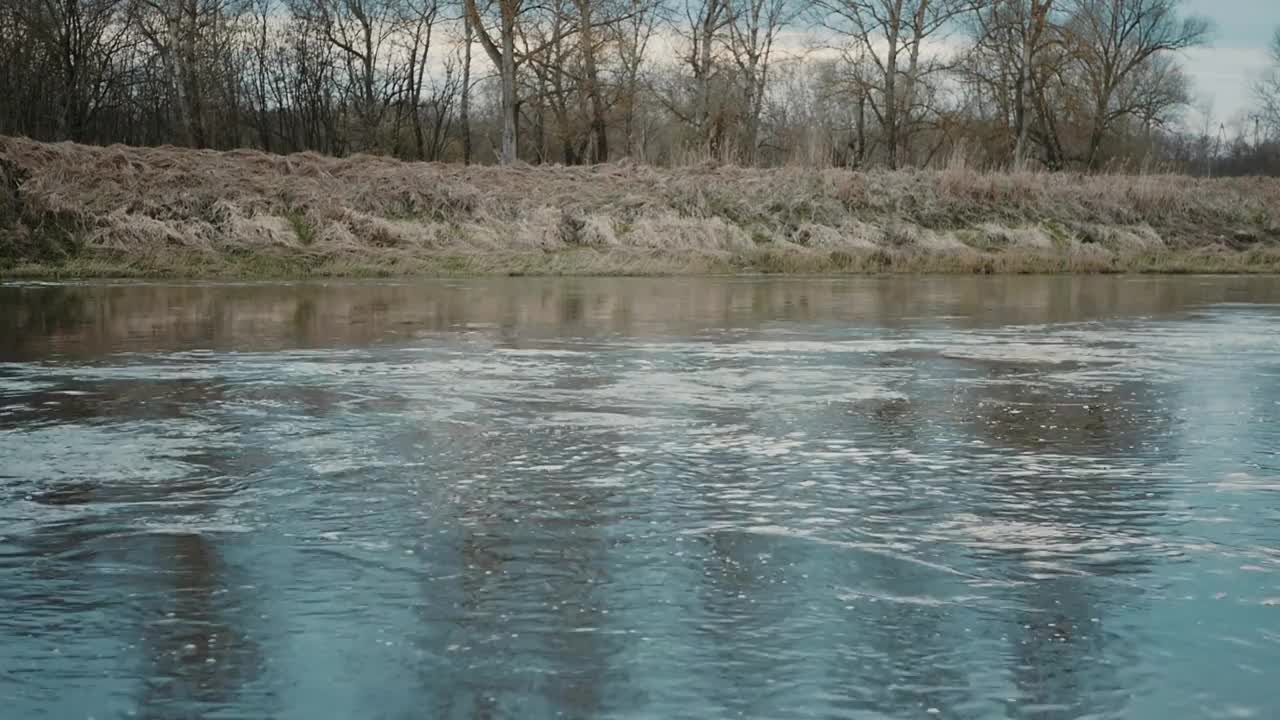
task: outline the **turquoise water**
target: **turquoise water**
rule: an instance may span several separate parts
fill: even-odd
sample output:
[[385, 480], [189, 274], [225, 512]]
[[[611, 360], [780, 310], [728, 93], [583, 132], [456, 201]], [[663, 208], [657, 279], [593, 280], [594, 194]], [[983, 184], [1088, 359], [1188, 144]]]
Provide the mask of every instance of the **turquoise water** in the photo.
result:
[[405, 284], [0, 286], [0, 717], [9, 718], [935, 718], [1275, 718], [1280, 706], [1280, 278], [907, 278], [844, 280], [507, 280]]

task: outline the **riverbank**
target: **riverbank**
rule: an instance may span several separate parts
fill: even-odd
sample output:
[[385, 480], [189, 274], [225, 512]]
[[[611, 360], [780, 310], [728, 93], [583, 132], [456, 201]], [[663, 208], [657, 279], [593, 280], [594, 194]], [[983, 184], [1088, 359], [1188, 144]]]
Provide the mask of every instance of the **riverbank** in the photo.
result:
[[920, 272], [942, 273], [1167, 272], [1280, 272], [1280, 178], [1195, 179], [1181, 176], [1092, 176], [1034, 173], [984, 173], [961, 167], [941, 171], [857, 172], [792, 168], [768, 170], [718, 167], [666, 169], [624, 164], [589, 167], [498, 167], [411, 163], [376, 157], [275, 156], [252, 151], [199, 151], [174, 148], [99, 147], [0, 137], [0, 277], [282, 277], [529, 274], [656, 275], [662, 274]]

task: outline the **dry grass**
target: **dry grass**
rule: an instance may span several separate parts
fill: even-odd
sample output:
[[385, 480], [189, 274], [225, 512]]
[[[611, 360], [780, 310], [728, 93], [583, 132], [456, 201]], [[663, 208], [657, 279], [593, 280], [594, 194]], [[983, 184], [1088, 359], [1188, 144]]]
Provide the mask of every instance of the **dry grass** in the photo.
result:
[[765, 170], [710, 166], [668, 171], [627, 163], [583, 168], [527, 167], [503, 168], [411, 163], [376, 157], [275, 156], [251, 151], [220, 152], [162, 148], [98, 147], [0, 137], [0, 271], [7, 275], [121, 276], [356, 276], [482, 274], [660, 274], [738, 272], [1272, 272], [1280, 270], [1280, 179], [1197, 179], [1178, 176], [1089, 176], [1024, 172], [989, 174], [958, 166], [943, 171], [857, 172], [792, 168]]

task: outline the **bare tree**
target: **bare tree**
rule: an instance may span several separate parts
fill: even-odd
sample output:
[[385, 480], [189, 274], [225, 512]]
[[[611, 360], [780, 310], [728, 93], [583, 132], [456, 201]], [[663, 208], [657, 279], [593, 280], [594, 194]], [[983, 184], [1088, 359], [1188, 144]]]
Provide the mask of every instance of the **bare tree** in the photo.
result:
[[1141, 93], [1121, 92], [1124, 87], [1162, 55], [1201, 44], [1206, 41], [1209, 31], [1208, 21], [1194, 17], [1179, 17], [1178, 11], [1181, 0], [1071, 0], [1072, 15], [1068, 27], [1074, 57], [1079, 61], [1090, 98], [1091, 124], [1085, 161], [1089, 167], [1096, 167], [1102, 142], [1114, 123], [1137, 112], [1139, 108], [1131, 101]]
[[689, 68], [693, 85], [692, 109], [683, 113], [677, 97], [667, 97], [668, 109], [681, 116], [693, 129], [699, 143], [713, 151], [719, 143], [717, 129], [712, 121], [713, 85], [719, 73], [720, 58], [717, 51], [722, 45], [723, 34], [731, 18], [729, 0], [683, 0], [671, 14], [671, 29], [684, 39], [685, 45], [680, 61]]
[[597, 163], [607, 162], [609, 158], [608, 129], [606, 115], [606, 105], [602, 92], [597, 58], [598, 47], [596, 27], [602, 20], [594, 11], [596, 0], [574, 0], [578, 15], [579, 31], [579, 50], [581, 55], [583, 91], [589, 101], [593, 145], [592, 162]]
[[549, 141], [553, 139], [563, 164], [577, 164], [579, 160], [580, 116], [576, 109], [579, 92], [579, 79], [571, 66], [577, 59], [577, 50], [572, 38], [577, 25], [573, 16], [573, 0], [547, 0], [542, 16], [521, 26], [522, 55], [534, 76], [533, 85], [526, 94], [532, 102], [534, 144], [534, 155], [540, 163], [552, 157]]
[[[1273, 42], [1274, 67], [1256, 83], [1256, 111], [1208, 138], [1173, 122], [1192, 99], [1179, 50], [1205, 40], [1206, 23], [1179, 14], [1181, 0], [820, 0], [804, 22], [795, 20], [800, 0], [0, 0], [0, 132], [53, 140], [257, 148], [273, 152], [310, 150], [339, 155], [355, 150], [426, 160], [480, 160], [548, 162], [603, 162], [623, 156], [673, 164], [712, 158], [758, 165], [784, 164], [930, 166], [957, 152], [991, 166], [1034, 160], [1051, 169], [1156, 161], [1198, 173], [1267, 172], [1280, 168], [1280, 36]], [[792, 33], [818, 52], [790, 54]], [[968, 29], [970, 40], [958, 49], [949, 33]]]
[[463, 55], [463, 73], [461, 82], [460, 117], [462, 140], [463, 163], [469, 165], [472, 161], [473, 152], [471, 118], [470, 114], [472, 82], [472, 50], [474, 42], [474, 32], [472, 23], [471, 14], [464, 9], [462, 16], [464, 28], [462, 51]]
[[42, 46], [47, 56], [56, 60], [49, 77], [56, 82], [56, 94], [59, 112], [56, 119], [58, 135], [79, 141], [86, 140], [89, 127], [112, 93], [126, 78], [119, 65], [122, 54], [133, 44], [123, 0], [41, 0], [16, 4], [17, 18], [25, 24], [31, 37]]
[[1045, 162], [1051, 166], [1061, 166], [1061, 153], [1052, 104], [1046, 98], [1049, 86], [1061, 71], [1063, 52], [1053, 50], [1062, 46], [1055, 18], [1055, 0], [990, 0], [980, 5], [973, 15], [975, 42], [962, 72], [985, 86], [993, 100], [999, 105], [1001, 119], [1007, 121], [1012, 143], [1011, 158], [1016, 163], [1027, 157], [1033, 128], [1037, 128], [1040, 142], [1045, 150]]
[[796, 10], [791, 0], [729, 0], [729, 46], [740, 76], [746, 120], [742, 152], [744, 161], [750, 164], [755, 162], [760, 133], [759, 127], [775, 41], [782, 30], [795, 16]]
[[476, 0], [464, 0], [466, 11], [470, 17], [472, 29], [497, 70], [501, 87], [501, 109], [502, 135], [499, 162], [505, 165], [513, 164], [518, 159], [517, 120], [518, 110], [516, 41], [517, 21], [524, 8], [524, 0], [487, 0], [490, 10], [495, 4], [497, 14], [496, 33], [491, 32], [487, 27]]
[[1255, 94], [1258, 105], [1259, 122], [1265, 124], [1271, 139], [1280, 140], [1280, 27], [1276, 27], [1269, 49], [1270, 53], [1271, 65], [1264, 73], [1262, 77], [1255, 86]]
[[174, 94], [173, 108], [176, 114], [181, 143], [201, 148], [207, 145], [204, 112], [204, 89], [199, 72], [201, 38], [207, 36], [222, 17], [226, 0], [132, 0], [131, 13], [141, 33], [159, 56]]
[[403, 22], [409, 22], [415, 46], [423, 44], [423, 23], [429, 29], [436, 13], [424, 11], [410, 12], [400, 6], [401, 0], [295, 0], [295, 14], [311, 22], [323, 32], [325, 40], [339, 51], [346, 77], [346, 94], [352, 102], [357, 116], [359, 145], [365, 149], [378, 146], [377, 132], [389, 107], [404, 90], [402, 82], [407, 80], [411, 85], [421, 47], [415, 47], [410, 77], [390, 71], [393, 40], [403, 29]]
[[621, 110], [627, 157], [634, 158], [641, 154], [637, 132], [639, 103], [642, 90], [642, 75], [648, 54], [648, 49], [658, 24], [659, 17], [657, 0], [627, 0], [620, 21], [610, 26], [618, 64], [618, 100]]
[[403, 105], [410, 115], [417, 159], [422, 160], [428, 158], [426, 134], [424, 130], [422, 108], [424, 83], [428, 74], [428, 57], [431, 52], [433, 33], [440, 10], [439, 0], [417, 0], [400, 6], [402, 34], [406, 36], [404, 49], [407, 85], [407, 100]]
[[962, 0], [817, 0], [814, 4], [819, 23], [846, 39], [874, 62], [877, 77], [873, 84], [880, 97], [879, 102], [872, 100], [871, 107], [885, 133], [886, 157], [890, 169], [898, 167], [904, 144], [910, 145], [903, 132], [905, 122], [916, 103], [916, 94], [922, 74], [938, 69], [923, 53], [925, 41], [944, 30], [954, 18], [970, 9], [969, 3]]

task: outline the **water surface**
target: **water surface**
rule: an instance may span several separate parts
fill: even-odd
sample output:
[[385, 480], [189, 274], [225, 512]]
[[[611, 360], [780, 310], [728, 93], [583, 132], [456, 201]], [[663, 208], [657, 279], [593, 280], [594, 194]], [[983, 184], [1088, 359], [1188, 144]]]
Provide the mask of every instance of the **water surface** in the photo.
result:
[[565, 280], [237, 285], [0, 285], [0, 716], [18, 718], [1055, 718], [1272, 718], [1280, 715], [1280, 278], [997, 278]]

